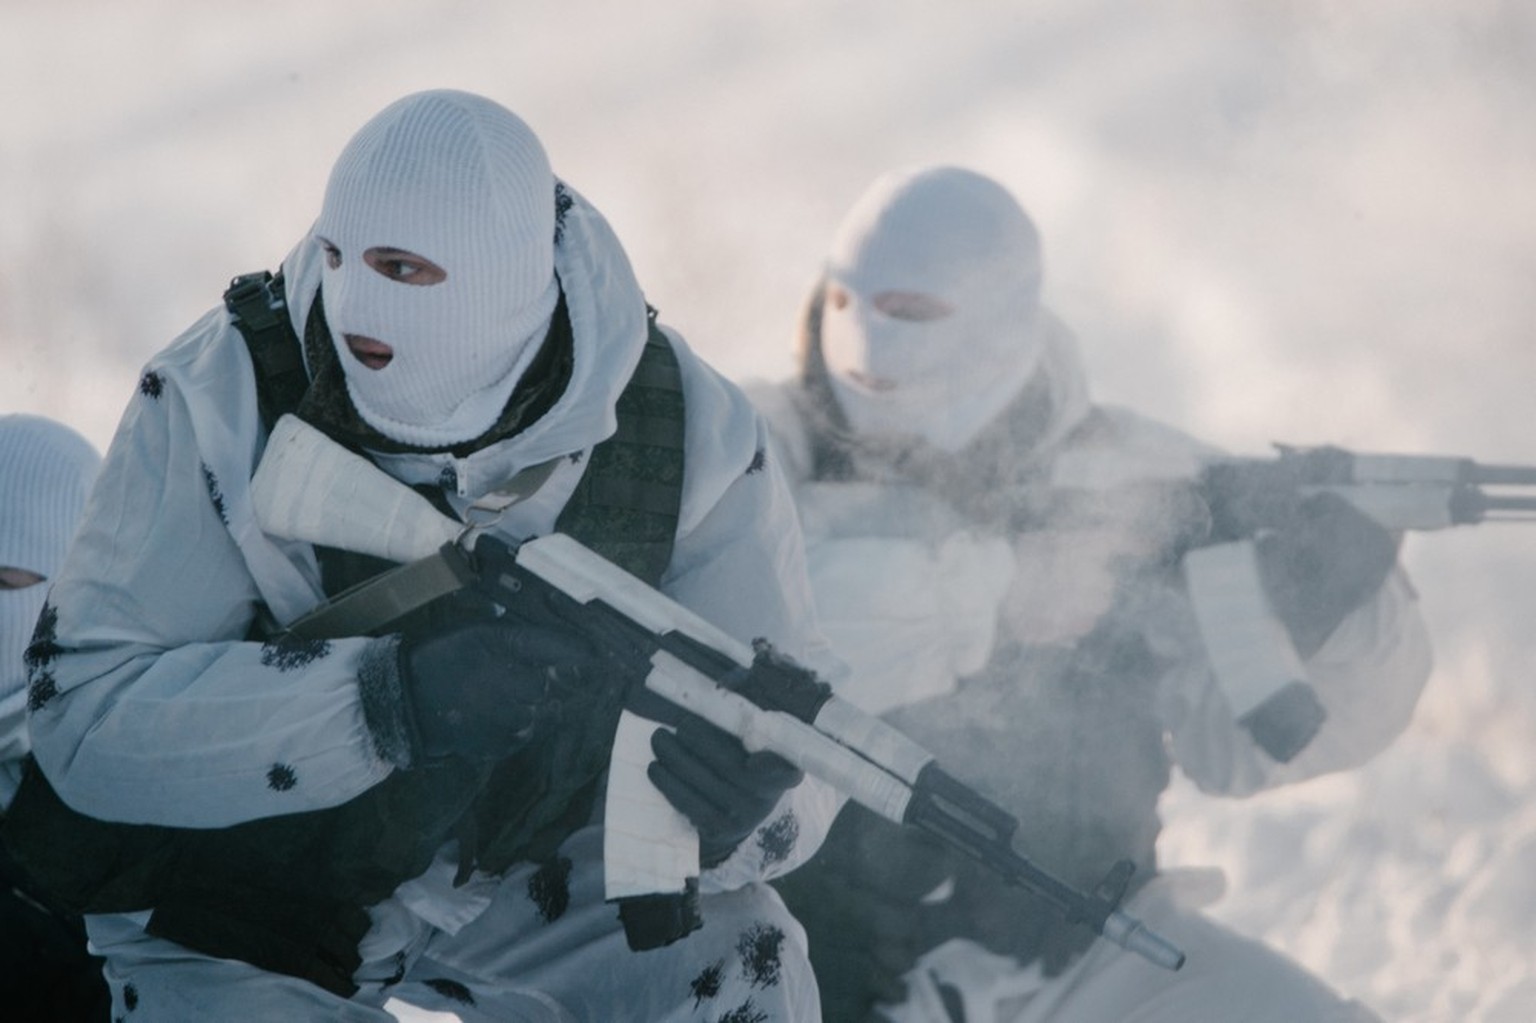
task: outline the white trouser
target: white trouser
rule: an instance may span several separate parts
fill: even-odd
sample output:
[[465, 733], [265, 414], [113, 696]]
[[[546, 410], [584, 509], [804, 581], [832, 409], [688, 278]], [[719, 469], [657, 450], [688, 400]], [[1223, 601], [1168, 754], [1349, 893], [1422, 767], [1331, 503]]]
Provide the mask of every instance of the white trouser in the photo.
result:
[[602, 901], [601, 831], [589, 828], [570, 839], [561, 852], [572, 860], [568, 908], [553, 921], [545, 920], [530, 884], [536, 870], [527, 864], [512, 870], [498, 886], [488, 908], [476, 919], [452, 935], [422, 922], [402, 952], [364, 963], [354, 976], [361, 990], [345, 1000], [303, 981], [262, 971], [243, 963], [209, 958], [144, 933], [137, 918], [104, 915], [87, 919], [93, 947], [107, 958], [106, 976], [113, 993], [113, 1017], [143, 1023], [217, 1020], [382, 1022], [395, 1019], [383, 1006], [392, 999], [432, 1011], [451, 1012], [468, 1023], [561, 1023], [622, 1020], [689, 1021], [818, 1021], [817, 995], [805, 949], [805, 935], [770, 887], [761, 884], [701, 899], [705, 927], [669, 947], [638, 953], [629, 950], [614, 905]]
[[[1177, 972], [1164, 970], [1104, 940], [1098, 941], [1059, 977], [1044, 978], [1037, 964], [1021, 970], [1014, 961], [966, 941], [952, 941], [926, 954], [906, 977], [910, 996], [900, 1007], [882, 1009], [892, 1023], [1248, 1023], [1380, 1023], [1379, 1017], [1357, 1002], [1346, 1001], [1285, 956], [1216, 923], [1177, 899], [1177, 877], [1160, 876], [1129, 901], [1126, 911], [1186, 952], [1186, 964]], [[945, 1001], [964, 1006], [959, 1018], [945, 1008]]]

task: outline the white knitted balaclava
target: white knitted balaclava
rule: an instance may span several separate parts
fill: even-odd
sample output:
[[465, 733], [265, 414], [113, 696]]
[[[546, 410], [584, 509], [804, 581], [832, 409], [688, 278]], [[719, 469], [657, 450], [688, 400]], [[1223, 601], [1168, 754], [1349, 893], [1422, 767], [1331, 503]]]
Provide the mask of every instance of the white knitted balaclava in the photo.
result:
[[0, 567], [19, 569], [43, 577], [45, 581], [20, 589], [0, 589], [0, 697], [23, 688], [25, 676], [22, 655], [31, 638], [51, 580], [61, 566], [101, 459], [89, 442], [69, 427], [44, 417], [14, 414], [0, 417]]
[[[559, 294], [554, 272], [555, 182], [546, 154], [532, 130], [514, 114], [482, 96], [442, 89], [406, 96], [377, 115], [350, 140], [333, 169], [314, 235], [340, 251], [340, 263], [323, 271], [325, 312], [352, 400], [364, 421], [392, 440], [423, 447], [447, 446], [475, 439], [493, 425], [544, 337]], [[364, 261], [365, 251], [386, 246], [424, 257], [446, 271], [446, 279], [428, 286], [385, 278]], [[393, 349], [393, 359], [380, 369], [369, 368], [351, 354], [344, 339], [349, 333], [383, 342]]]
[[[1023, 388], [1041, 359], [1040, 294], [1042, 268], [1039, 236], [1031, 220], [1003, 187], [982, 175], [959, 168], [937, 167], [887, 174], [876, 181], [856, 203], [835, 235], [827, 269], [829, 299], [823, 310], [820, 333], [823, 356], [837, 401], [855, 432], [885, 438], [916, 436], [945, 451], [960, 451]], [[875, 305], [881, 295], [893, 292], [915, 293], [937, 299], [948, 312], [920, 321], [891, 315]], [[843, 304], [832, 300], [838, 291], [847, 297]]]

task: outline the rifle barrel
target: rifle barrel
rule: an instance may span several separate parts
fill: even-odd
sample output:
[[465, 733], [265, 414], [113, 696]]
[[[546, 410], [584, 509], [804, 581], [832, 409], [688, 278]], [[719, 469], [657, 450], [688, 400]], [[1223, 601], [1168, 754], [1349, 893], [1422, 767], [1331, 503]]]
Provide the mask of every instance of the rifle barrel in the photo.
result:
[[1482, 503], [1484, 520], [1501, 521], [1527, 521], [1536, 519], [1536, 496], [1484, 495]]
[[1479, 485], [1536, 486], [1536, 467], [1505, 465], [1486, 465], [1474, 462], [1471, 471], [1471, 479], [1467, 481]]

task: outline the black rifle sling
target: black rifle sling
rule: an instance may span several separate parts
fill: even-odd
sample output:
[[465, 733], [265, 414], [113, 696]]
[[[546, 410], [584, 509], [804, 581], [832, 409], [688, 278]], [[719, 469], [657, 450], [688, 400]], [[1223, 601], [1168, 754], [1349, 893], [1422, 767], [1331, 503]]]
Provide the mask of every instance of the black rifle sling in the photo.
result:
[[288, 316], [283, 275], [263, 271], [235, 277], [223, 297], [224, 303], [247, 345], [253, 364], [259, 408], [263, 424], [269, 432], [280, 415], [295, 409], [309, 386], [309, 377], [302, 354], [302, 347]]

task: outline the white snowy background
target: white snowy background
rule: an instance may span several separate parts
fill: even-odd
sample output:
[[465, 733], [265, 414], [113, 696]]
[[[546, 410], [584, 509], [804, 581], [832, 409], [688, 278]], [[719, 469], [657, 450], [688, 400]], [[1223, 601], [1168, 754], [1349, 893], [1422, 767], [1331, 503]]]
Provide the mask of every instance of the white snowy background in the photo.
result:
[[[315, 215], [329, 164], [352, 131], [386, 102], [415, 89], [449, 85], [488, 93], [521, 113], [543, 137], [558, 172], [602, 208], [623, 237], [653, 304], [730, 376], [786, 376], [793, 318], [835, 222], [872, 176], [899, 164], [952, 161], [999, 177], [1037, 218], [1047, 243], [1049, 301], [1080, 331], [1098, 396], [1151, 413], [1238, 453], [1264, 454], [1271, 440], [1536, 463], [1536, 7], [1522, 0], [952, 0], [946, 4], [871, 0], [458, 2], [137, 0], [0, 1], [0, 410], [54, 414], [105, 446], [144, 360], [215, 301], [231, 274], [275, 265]], [[1230, 891], [1212, 912], [1291, 955], [1390, 1020], [1525, 1023], [1536, 1018], [1536, 823], [1536, 527], [1494, 525], [1410, 537], [1404, 551], [1437, 646], [1437, 668], [1410, 732], [1367, 769], [1239, 803], [1218, 803], [1177, 785], [1166, 801], [1165, 860], [1224, 867]]]

